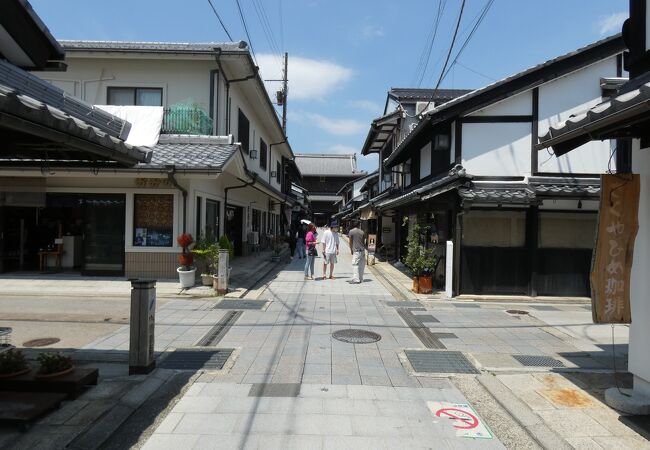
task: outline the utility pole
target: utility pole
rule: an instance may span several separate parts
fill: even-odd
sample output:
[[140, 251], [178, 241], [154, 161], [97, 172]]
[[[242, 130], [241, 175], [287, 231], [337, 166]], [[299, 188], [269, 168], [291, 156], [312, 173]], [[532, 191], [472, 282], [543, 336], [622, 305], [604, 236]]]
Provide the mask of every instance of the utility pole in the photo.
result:
[[287, 109], [287, 104], [288, 82], [288, 54], [289, 53], [285, 52], [284, 57], [283, 85], [283, 91], [282, 127], [284, 135], [286, 136]]

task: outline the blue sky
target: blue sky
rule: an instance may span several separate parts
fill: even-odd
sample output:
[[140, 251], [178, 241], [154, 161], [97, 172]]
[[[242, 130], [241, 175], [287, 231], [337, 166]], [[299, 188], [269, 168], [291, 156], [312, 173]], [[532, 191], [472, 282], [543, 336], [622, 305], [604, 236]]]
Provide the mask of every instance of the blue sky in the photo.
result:
[[[365, 138], [371, 119], [381, 116], [388, 88], [417, 86], [420, 63], [438, 8], [438, 0], [346, 0], [239, 0], [263, 78], [280, 78], [279, 52], [289, 52], [288, 135], [294, 152], [358, 152]], [[495, 0], [483, 21], [441, 86], [449, 88], [476, 88], [620, 31], [628, 6], [627, 0]], [[81, 0], [31, 0], [32, 5], [57, 38], [186, 42], [229, 41], [206, 0], [115, 0], [108, 2]], [[454, 25], [458, 16], [461, 0], [442, 0], [445, 6], [421, 87], [434, 87], [439, 76], [443, 58], [448, 50]], [[236, 0], [212, 0], [234, 41], [248, 40], [238, 14]], [[477, 16], [488, 0], [467, 0], [456, 48], [464, 41]], [[367, 171], [376, 168], [376, 159], [358, 156], [359, 166]], [[265, 34], [260, 15], [272, 30]]]

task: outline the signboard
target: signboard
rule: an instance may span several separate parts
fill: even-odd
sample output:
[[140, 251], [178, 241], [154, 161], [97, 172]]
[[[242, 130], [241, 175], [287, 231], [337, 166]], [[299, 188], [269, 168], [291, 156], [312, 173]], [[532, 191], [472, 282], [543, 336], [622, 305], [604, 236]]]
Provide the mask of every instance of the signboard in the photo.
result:
[[490, 431], [470, 405], [466, 403], [459, 403], [428, 401], [427, 405], [432, 414], [437, 418], [449, 421], [450, 425], [456, 430], [456, 435], [460, 437], [478, 439], [492, 439], [493, 437]]
[[369, 253], [375, 253], [376, 251], [376, 234], [368, 234], [367, 239], [367, 248]]
[[640, 191], [640, 181], [638, 175], [629, 174], [601, 175], [601, 194], [598, 226], [590, 279], [592, 295], [592, 313], [594, 323], [631, 323], [630, 298], [630, 278], [633, 259], [634, 243], [638, 229], [638, 210]]

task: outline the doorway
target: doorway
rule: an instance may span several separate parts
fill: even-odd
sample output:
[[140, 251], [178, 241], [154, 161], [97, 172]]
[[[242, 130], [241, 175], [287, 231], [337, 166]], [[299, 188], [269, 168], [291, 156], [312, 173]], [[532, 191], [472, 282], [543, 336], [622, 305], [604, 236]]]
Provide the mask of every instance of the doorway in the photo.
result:
[[234, 245], [235, 255], [238, 256], [242, 256], [243, 252], [243, 240], [242, 236], [243, 220], [243, 208], [238, 206], [230, 205], [226, 205], [225, 212], [226, 218], [224, 226], [224, 230], [225, 234]]

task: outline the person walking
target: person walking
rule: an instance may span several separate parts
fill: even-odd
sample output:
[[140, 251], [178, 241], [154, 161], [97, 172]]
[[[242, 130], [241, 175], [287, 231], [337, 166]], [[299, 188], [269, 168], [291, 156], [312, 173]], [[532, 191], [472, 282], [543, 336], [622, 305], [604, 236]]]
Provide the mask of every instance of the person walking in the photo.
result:
[[313, 224], [309, 224], [307, 234], [306, 232], [305, 240], [306, 254], [307, 252], [304, 272], [305, 280], [313, 280], [315, 259], [317, 252], [316, 247], [315, 228]]
[[296, 227], [292, 224], [287, 232], [287, 238], [290, 249], [291, 258], [295, 257], [294, 256], [297, 244], [297, 232]]
[[329, 279], [333, 279], [334, 266], [337, 262], [337, 256], [339, 253], [339, 238], [337, 230], [339, 224], [335, 221], [331, 223], [331, 226], [323, 234], [322, 242], [323, 246], [323, 255], [324, 259], [323, 268], [323, 279], [327, 279], [327, 265], [330, 264]]
[[298, 253], [299, 260], [300, 259], [304, 258], [306, 255], [305, 236], [306, 238], [307, 228], [305, 224], [300, 224], [297, 231], [297, 241], [296, 246]]
[[358, 284], [363, 282], [363, 277], [366, 261], [366, 240], [365, 233], [359, 227], [359, 222], [355, 220], [352, 224], [353, 228], [348, 233], [350, 250], [352, 255], [352, 279], [348, 282]]

